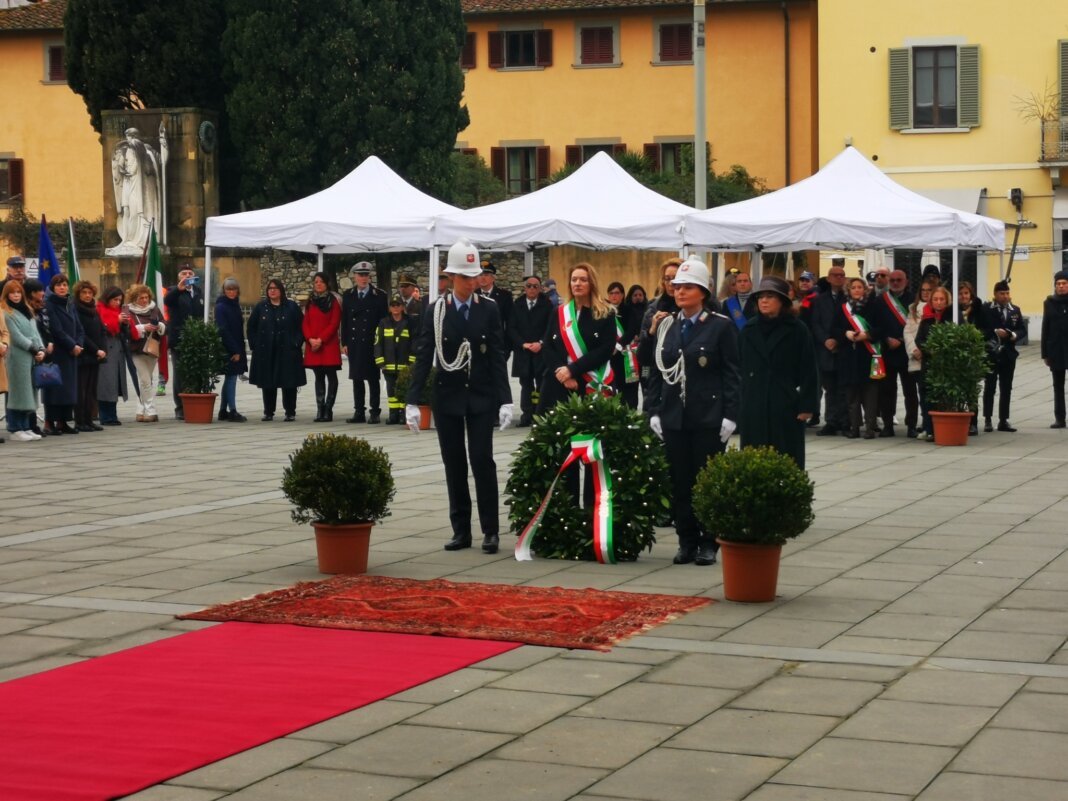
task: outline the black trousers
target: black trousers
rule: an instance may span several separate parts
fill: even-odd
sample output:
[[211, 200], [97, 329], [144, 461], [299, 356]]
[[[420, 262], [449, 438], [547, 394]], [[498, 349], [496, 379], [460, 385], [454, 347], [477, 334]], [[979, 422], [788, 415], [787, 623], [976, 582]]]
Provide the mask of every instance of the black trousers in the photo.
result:
[[840, 382], [837, 371], [820, 370], [821, 385], [824, 393], [825, 404], [824, 421], [825, 425], [842, 430], [849, 425], [845, 387]]
[[77, 393], [74, 414], [76, 425], [88, 425], [92, 423], [97, 399], [97, 391], [99, 371], [99, 364], [79, 363], [77, 374]]
[[890, 379], [885, 378], [877, 381], [869, 380], [847, 386], [847, 405], [849, 417], [849, 427], [852, 432], [859, 432], [862, 422], [868, 431], [874, 431], [878, 415], [879, 395], [879, 384], [884, 383]]
[[475, 484], [479, 521], [483, 535], [499, 535], [498, 483], [492, 443], [493, 427], [497, 420], [497, 410], [461, 415], [442, 414], [435, 410], [434, 419], [444, 466], [449, 503], [449, 516], [454, 536], [471, 537], [472, 504], [468, 482], [468, 456]]
[[[369, 376], [366, 380], [369, 390], [369, 411], [373, 414], [379, 414], [381, 410], [381, 384], [379, 371], [375, 370], [373, 376]], [[368, 396], [365, 390], [365, 380], [359, 380], [353, 379], [354, 410], [358, 413], [363, 412]]]
[[1051, 373], [1054, 398], [1054, 412], [1056, 421], [1065, 421], [1066, 417], [1065, 392], [1065, 380], [1066, 370], [1051, 369]]
[[336, 397], [338, 389], [338, 368], [323, 366], [315, 366], [311, 368], [314, 376], [314, 390], [317, 399], [326, 397], [327, 393], [331, 397]]
[[521, 389], [520, 398], [520, 406], [521, 414], [528, 419], [533, 415], [538, 405], [539, 399], [538, 385], [539, 379], [534, 376], [521, 376], [519, 379]]
[[664, 430], [664, 440], [671, 478], [675, 526], [681, 548], [693, 548], [712, 540], [711, 536], [702, 531], [694, 513], [692, 501], [693, 487], [698, 473], [712, 456], [724, 452], [726, 445], [720, 439], [718, 430], [704, 429], [684, 429], [676, 431]]
[[[282, 388], [282, 401], [285, 414], [290, 415], [295, 415], [297, 398], [297, 387]], [[265, 415], [273, 415], [276, 409], [278, 388], [262, 388], [263, 407]]]
[[639, 382], [628, 383], [624, 382], [620, 391], [620, 397], [624, 404], [632, 409], [638, 409], [639, 403]]
[[994, 396], [996, 391], [1000, 391], [998, 407], [998, 421], [1009, 421], [1012, 386], [1015, 370], [1015, 359], [996, 364], [993, 370], [987, 374], [985, 380], [983, 398], [983, 418], [992, 418]]
[[179, 354], [177, 349], [170, 348], [169, 353], [171, 357], [171, 362], [170, 384], [176, 412], [183, 411], [183, 403], [181, 397], [181, 393], [186, 392], [185, 387], [179, 366]]
[[899, 381], [905, 408], [905, 424], [907, 428], [913, 429], [917, 427], [919, 404], [916, 373], [909, 373], [906, 367], [899, 369], [887, 363], [886, 368], [886, 377], [878, 382], [879, 386], [879, 415], [882, 419], [884, 427], [892, 427], [897, 408], [898, 390]]

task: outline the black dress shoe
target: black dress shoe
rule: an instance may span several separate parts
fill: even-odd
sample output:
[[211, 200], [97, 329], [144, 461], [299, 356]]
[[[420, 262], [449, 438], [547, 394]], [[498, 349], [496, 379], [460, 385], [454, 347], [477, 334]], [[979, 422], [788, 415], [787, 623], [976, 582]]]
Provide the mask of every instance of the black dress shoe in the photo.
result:
[[689, 564], [694, 562], [697, 556], [698, 550], [697, 546], [680, 546], [676, 554], [673, 559], [673, 564]]
[[122, 425], [121, 421], [117, 420], [111, 420], [103, 421], [100, 425], [107, 426], [118, 426]]
[[977, 424], [973, 422], [969, 426], [968, 432], [969, 436], [975, 436], [979, 433]]
[[817, 436], [835, 436], [839, 434], [839, 429], [833, 426], [825, 425], [823, 428], [819, 429], [816, 433]]
[[57, 432], [60, 432], [64, 434], [76, 434], [80, 431], [68, 423], [64, 423], [57, 428]]
[[346, 423], [354, 424], [366, 422], [366, 417], [364, 412], [360, 411], [354, 413], [351, 417], [346, 419]]
[[849, 439], [854, 439], [859, 438], [860, 435], [858, 430], [852, 430], [844, 432], [844, 436]]
[[1051, 429], [1062, 429], [1066, 428], [1066, 420], [1057, 420], [1048, 427]]
[[368, 424], [379, 424], [381, 421], [379, 412], [372, 412], [368, 420]]
[[1001, 432], [1014, 433], [1018, 430], [1016, 428], [1011, 426], [1007, 420], [1003, 420], [999, 422], [997, 427], [997, 431]]
[[184, 411], [182, 410], [176, 410], [174, 416], [176, 420], [184, 420]]
[[284, 415], [283, 422], [291, 422], [295, 421], [295, 413], [288, 413], [288, 412]]
[[879, 435], [880, 438], [888, 438], [895, 437], [895, 431], [892, 426], [888, 426], [883, 428]]
[[95, 423], [89, 423], [87, 427], [92, 431], [102, 431], [104, 430], [103, 426], [99, 425]]
[[261, 418], [261, 422], [268, 422], [273, 421], [274, 417], [274, 413], [265, 413]]
[[220, 410], [218, 414], [218, 421], [224, 421], [230, 418], [230, 412], [226, 410]]
[[993, 425], [991, 419], [992, 418], [985, 418], [984, 431], [986, 433], [990, 433], [994, 431]]
[[806, 427], [811, 428], [818, 428], [821, 422], [819, 416], [815, 416], [806, 423]]
[[472, 544], [472, 540], [470, 535], [455, 535], [452, 539], [445, 544], [444, 549], [448, 551], [453, 551], [470, 548]]
[[698, 547], [696, 556], [694, 560], [697, 565], [702, 566], [713, 565], [717, 563], [717, 558], [718, 546], [714, 541], [709, 543], [701, 543]]
[[867, 440], [874, 439], [877, 435], [876, 431], [872, 430], [867, 430], [863, 433], [862, 437]]
[[906, 439], [914, 439], [918, 436], [918, 431], [915, 427], [907, 428], [906, 435]]
[[488, 534], [484, 536], [482, 547], [482, 551], [487, 554], [494, 554], [498, 552], [499, 544], [499, 534]]
[[227, 418], [228, 422], [241, 423], [248, 421], [246, 417], [237, 412], [230, 412]]

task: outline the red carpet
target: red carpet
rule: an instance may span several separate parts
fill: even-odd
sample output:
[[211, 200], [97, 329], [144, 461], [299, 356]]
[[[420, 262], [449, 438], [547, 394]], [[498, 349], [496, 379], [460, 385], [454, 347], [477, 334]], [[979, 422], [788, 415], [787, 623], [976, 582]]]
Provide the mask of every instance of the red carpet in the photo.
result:
[[0, 798], [4, 801], [79, 801], [123, 796], [514, 648], [509, 643], [233, 623], [197, 631], [99, 658], [0, 684]]
[[410, 579], [363, 575], [341, 576], [317, 582], [310, 582], [182, 616], [186, 619], [270, 623], [287, 623], [309, 626], [486, 639], [559, 647], [607, 650], [615, 642], [712, 602], [710, 598], [618, 592], [584, 589], [580, 590]]

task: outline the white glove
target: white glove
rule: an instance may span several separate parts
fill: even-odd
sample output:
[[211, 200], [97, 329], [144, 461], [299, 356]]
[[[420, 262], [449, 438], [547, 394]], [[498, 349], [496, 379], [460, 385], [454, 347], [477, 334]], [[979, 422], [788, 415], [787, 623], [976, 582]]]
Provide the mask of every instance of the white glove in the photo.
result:
[[720, 434], [721, 443], [727, 443], [730, 437], [735, 431], [737, 427], [736, 423], [728, 419], [724, 418], [721, 425]]
[[408, 404], [405, 408], [405, 419], [408, 427], [413, 433], [418, 433], [420, 429], [421, 413], [418, 406]]
[[659, 415], [652, 415], [649, 420], [649, 424], [650, 428], [654, 434], [659, 440], [663, 441], [663, 430], [661, 420]]
[[501, 431], [507, 429], [511, 424], [513, 417], [513, 408], [512, 404], [504, 404], [500, 406], [499, 413], [499, 427]]

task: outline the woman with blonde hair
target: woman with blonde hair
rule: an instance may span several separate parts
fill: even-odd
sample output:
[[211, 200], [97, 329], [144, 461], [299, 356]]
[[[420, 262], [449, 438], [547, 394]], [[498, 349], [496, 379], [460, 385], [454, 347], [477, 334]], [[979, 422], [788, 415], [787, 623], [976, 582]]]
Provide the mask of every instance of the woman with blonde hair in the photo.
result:
[[32, 365], [44, 361], [45, 349], [36, 325], [35, 316], [26, 299], [23, 284], [12, 279], [4, 284], [0, 297], [0, 315], [4, 320], [9, 339], [8, 348], [1, 348], [6, 369], [8, 395], [6, 408], [7, 428], [13, 441], [35, 441], [42, 438], [31, 430], [36, 420], [37, 397], [32, 378]]
[[589, 394], [597, 392], [611, 395], [613, 375], [609, 362], [616, 345], [616, 321], [614, 308], [602, 297], [595, 268], [588, 263], [583, 262], [572, 266], [568, 277], [570, 300], [556, 309], [549, 322], [542, 351], [546, 371], [541, 392], [539, 411], [546, 411], [572, 393]]
[[127, 305], [123, 308], [121, 317], [130, 327], [130, 350], [137, 375], [139, 401], [136, 422], [158, 422], [158, 415], [154, 402], [156, 392], [155, 373], [160, 352], [160, 339], [167, 330], [161, 313], [154, 301], [152, 290], [145, 284], [134, 284], [127, 292]]

